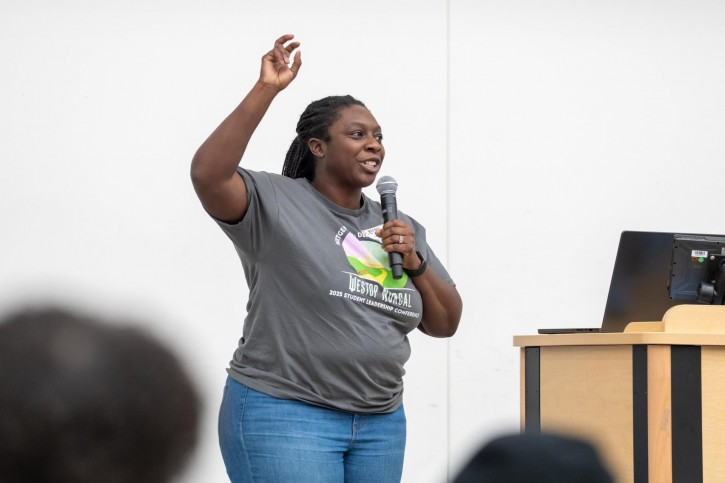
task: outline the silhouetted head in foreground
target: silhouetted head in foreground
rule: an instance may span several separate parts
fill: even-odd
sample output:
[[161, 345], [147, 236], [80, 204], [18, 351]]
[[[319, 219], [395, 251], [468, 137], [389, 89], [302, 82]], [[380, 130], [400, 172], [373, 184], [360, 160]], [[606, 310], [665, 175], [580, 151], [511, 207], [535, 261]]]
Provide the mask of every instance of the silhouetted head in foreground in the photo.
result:
[[587, 442], [570, 437], [548, 434], [517, 434], [495, 438], [482, 447], [465, 466], [453, 483], [612, 483], [612, 478], [601, 462], [595, 448]]
[[106, 323], [89, 316], [62, 309], [42, 308], [17, 312], [0, 321], [0, 481], [7, 483], [23, 482], [90, 483], [159, 483], [168, 481], [183, 468], [196, 443], [200, 404], [194, 385], [173, 353], [162, 344], [147, 334], [128, 325]]

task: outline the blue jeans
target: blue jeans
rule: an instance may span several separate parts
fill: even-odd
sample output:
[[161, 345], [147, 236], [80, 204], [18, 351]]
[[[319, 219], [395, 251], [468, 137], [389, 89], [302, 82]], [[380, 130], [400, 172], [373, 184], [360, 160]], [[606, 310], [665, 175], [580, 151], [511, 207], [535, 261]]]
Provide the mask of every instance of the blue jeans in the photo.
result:
[[402, 404], [395, 412], [382, 414], [357, 414], [328, 409], [293, 400], [278, 399], [256, 391], [228, 377], [219, 414], [219, 434], [221, 450], [228, 475], [233, 483], [268, 482], [279, 483], [399, 483], [401, 478], [406, 438], [406, 419]]

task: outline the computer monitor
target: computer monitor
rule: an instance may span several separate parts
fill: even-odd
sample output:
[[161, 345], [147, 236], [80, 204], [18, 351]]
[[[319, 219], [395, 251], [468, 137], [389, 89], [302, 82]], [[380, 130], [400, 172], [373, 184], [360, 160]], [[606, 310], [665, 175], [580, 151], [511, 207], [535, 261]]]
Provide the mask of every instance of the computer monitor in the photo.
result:
[[668, 288], [674, 233], [668, 232], [625, 231], [621, 233], [600, 332], [622, 332], [630, 322], [642, 322], [661, 321], [666, 311], [673, 306], [687, 302], [672, 300], [668, 293]]
[[695, 303], [723, 305], [725, 298], [725, 236], [686, 234], [675, 234], [673, 242], [669, 286], [669, 295], [672, 300], [689, 301]]
[[676, 305], [692, 303], [724, 304], [725, 292], [725, 235], [682, 234], [663, 232], [622, 231], [615, 261], [601, 328], [553, 328], [539, 329], [539, 333], [608, 332], [622, 332], [630, 322], [644, 322], [661, 321], [666, 311]]

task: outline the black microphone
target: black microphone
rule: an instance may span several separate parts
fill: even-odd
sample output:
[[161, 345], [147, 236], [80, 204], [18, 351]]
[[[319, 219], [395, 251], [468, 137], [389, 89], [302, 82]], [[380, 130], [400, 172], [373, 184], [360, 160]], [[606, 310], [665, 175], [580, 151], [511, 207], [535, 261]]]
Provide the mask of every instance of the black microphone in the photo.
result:
[[[398, 186], [394, 178], [387, 176], [383, 176], [377, 181], [376, 188], [381, 198], [382, 213], [385, 222], [395, 219], [397, 219], [397, 208], [396, 193]], [[402, 255], [397, 252], [389, 252], [389, 261], [394, 279], [398, 279], [402, 278], [403, 272], [403, 268]]]

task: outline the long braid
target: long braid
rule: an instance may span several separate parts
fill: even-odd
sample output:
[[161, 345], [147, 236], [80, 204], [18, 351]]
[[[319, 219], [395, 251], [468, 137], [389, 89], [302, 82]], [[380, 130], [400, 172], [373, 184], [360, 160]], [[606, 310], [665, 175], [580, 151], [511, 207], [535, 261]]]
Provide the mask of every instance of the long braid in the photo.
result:
[[326, 142], [330, 140], [329, 127], [338, 119], [340, 108], [356, 105], [366, 107], [362, 102], [348, 95], [343, 96], [329, 96], [310, 103], [300, 117], [296, 129], [297, 135], [291, 144], [286, 155], [282, 171], [282, 175], [293, 178], [305, 177], [311, 181], [314, 177], [314, 157], [308, 147], [308, 141], [313, 138], [318, 138]]

